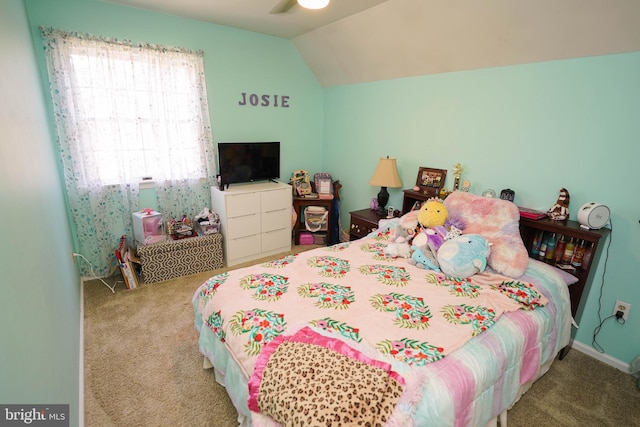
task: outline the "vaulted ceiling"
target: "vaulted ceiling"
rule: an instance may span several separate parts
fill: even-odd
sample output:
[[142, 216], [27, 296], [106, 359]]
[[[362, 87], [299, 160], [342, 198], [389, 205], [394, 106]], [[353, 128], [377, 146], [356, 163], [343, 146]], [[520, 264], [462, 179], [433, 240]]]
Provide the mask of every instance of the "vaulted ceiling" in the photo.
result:
[[284, 13], [269, 13], [284, 0], [107, 0], [112, 2], [210, 22], [290, 39], [299, 51], [320, 82], [325, 87], [413, 76], [590, 56], [640, 51], [640, 0], [332, 0], [325, 10], [308, 10], [296, 5]]

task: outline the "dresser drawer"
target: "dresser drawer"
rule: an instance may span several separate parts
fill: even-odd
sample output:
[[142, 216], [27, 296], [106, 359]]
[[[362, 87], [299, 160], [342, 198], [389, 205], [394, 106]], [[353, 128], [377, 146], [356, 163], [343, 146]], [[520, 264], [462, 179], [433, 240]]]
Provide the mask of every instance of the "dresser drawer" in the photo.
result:
[[276, 190], [266, 191], [261, 193], [261, 212], [268, 212], [281, 209], [284, 207], [292, 207], [292, 193], [289, 186], [289, 188], [278, 189]]
[[291, 227], [292, 216], [290, 207], [285, 208], [277, 210], [273, 210], [266, 212], [262, 213], [261, 218], [261, 231], [266, 232], [274, 230], [286, 228], [290, 229]]
[[232, 239], [239, 237], [243, 237], [260, 233], [261, 221], [261, 217], [258, 213], [254, 214], [228, 218], [227, 223], [227, 236], [224, 237]]
[[282, 251], [282, 252], [290, 250], [291, 240], [291, 231], [290, 227], [286, 227], [278, 230], [269, 231], [262, 234], [262, 252], [272, 252], [276, 250]]
[[226, 256], [228, 260], [242, 259], [253, 256], [259, 255], [261, 251], [261, 234], [255, 234], [249, 236], [231, 239], [226, 242]]
[[228, 218], [253, 214], [258, 214], [260, 211], [260, 193], [251, 193], [243, 193], [231, 195], [226, 198], [226, 214]]
[[378, 228], [379, 220], [386, 218], [386, 213], [381, 214], [374, 210], [368, 209], [362, 209], [362, 210], [350, 212], [350, 228], [349, 232], [350, 236], [350, 240], [355, 240], [366, 236]]
[[351, 218], [350, 236], [353, 238], [360, 238], [364, 237], [370, 233], [378, 227], [377, 223], [370, 220], [352, 215]]

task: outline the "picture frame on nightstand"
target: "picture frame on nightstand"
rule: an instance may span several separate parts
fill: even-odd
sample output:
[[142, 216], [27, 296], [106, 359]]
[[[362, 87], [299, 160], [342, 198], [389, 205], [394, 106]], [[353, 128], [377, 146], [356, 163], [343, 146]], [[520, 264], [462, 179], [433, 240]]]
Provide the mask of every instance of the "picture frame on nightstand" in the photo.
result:
[[420, 192], [431, 197], [437, 197], [444, 185], [446, 177], [447, 171], [443, 169], [437, 169], [424, 167], [420, 167], [418, 173], [416, 183], [416, 187], [418, 187]]
[[305, 170], [298, 170], [293, 172], [292, 179], [292, 185], [296, 192], [296, 196], [303, 196], [308, 195], [312, 193], [312, 189], [310, 181], [308, 172]]
[[316, 190], [320, 198], [325, 199], [333, 199], [333, 191], [332, 180], [329, 178], [316, 178], [315, 183], [316, 181]]

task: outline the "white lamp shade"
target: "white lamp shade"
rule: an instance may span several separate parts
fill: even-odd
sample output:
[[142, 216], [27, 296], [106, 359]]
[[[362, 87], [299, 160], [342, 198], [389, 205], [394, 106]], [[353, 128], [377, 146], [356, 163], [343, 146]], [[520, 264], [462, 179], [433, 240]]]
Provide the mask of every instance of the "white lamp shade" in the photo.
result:
[[320, 9], [324, 8], [329, 4], [330, 0], [297, 0], [298, 4], [305, 8], [310, 9]]
[[372, 178], [370, 179], [369, 184], [375, 186], [394, 188], [398, 188], [403, 185], [398, 173], [396, 159], [387, 157], [388, 158], [380, 158], [376, 169]]

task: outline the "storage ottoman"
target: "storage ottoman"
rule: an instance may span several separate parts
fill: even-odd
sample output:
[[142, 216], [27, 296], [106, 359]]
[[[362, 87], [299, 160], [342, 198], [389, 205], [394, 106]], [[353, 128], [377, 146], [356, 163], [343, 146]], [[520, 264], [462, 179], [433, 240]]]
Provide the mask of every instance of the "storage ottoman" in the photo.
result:
[[218, 232], [204, 236], [191, 237], [178, 240], [172, 240], [146, 245], [138, 245], [137, 253], [141, 261], [144, 283], [152, 283], [188, 275], [209, 271], [223, 267], [222, 235]]

